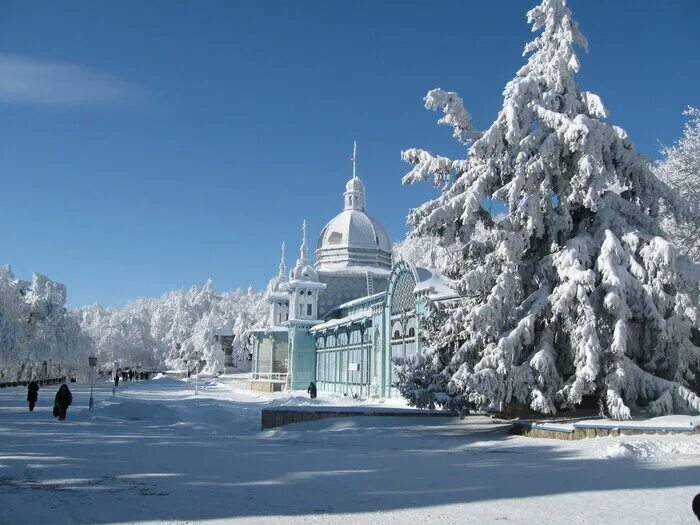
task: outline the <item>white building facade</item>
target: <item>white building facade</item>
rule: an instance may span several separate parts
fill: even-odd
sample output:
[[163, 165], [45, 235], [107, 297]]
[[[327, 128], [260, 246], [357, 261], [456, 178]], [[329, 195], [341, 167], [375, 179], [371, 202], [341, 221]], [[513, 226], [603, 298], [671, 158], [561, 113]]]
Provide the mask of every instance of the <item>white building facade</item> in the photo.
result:
[[308, 259], [307, 234], [304, 222], [299, 258], [287, 276], [283, 250], [278, 275], [270, 281], [267, 291], [271, 315], [266, 328], [251, 331], [254, 338], [251, 388], [262, 390], [306, 389], [310, 382], [315, 382], [319, 391], [362, 397], [389, 397], [397, 395], [392, 358], [408, 356], [418, 351], [419, 314], [431, 300], [444, 300], [455, 296], [449, 280], [432, 268], [417, 268], [407, 261], [392, 261], [392, 243], [383, 226], [366, 211], [366, 188], [353, 168], [353, 177], [347, 182], [343, 196], [344, 209], [323, 227], [318, 238], [313, 266]]

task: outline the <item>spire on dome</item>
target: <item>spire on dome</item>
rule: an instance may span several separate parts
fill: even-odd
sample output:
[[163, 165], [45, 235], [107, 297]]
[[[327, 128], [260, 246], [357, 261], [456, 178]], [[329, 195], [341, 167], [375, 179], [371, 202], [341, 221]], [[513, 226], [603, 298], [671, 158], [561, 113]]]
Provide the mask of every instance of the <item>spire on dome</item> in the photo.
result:
[[300, 247], [300, 256], [299, 263], [302, 265], [308, 265], [308, 260], [307, 255], [308, 251], [307, 247], [306, 238], [307, 229], [306, 225], [306, 221], [304, 219], [302, 227], [302, 243]]
[[279, 267], [279, 277], [282, 278], [286, 277], [286, 272], [287, 270], [285, 260], [285, 242], [282, 242], [281, 249], [281, 259]]
[[356, 152], [357, 148], [356, 141], [354, 141], [353, 144], [353, 154], [351, 159], [353, 164], [353, 179], [357, 178], [356, 173], [356, 163], [357, 157]]
[[306, 222], [304, 219], [302, 227], [302, 243], [300, 247], [300, 255], [294, 267], [290, 273], [290, 281], [318, 282], [318, 276], [313, 266], [309, 265], [308, 259], [307, 236], [307, 229]]

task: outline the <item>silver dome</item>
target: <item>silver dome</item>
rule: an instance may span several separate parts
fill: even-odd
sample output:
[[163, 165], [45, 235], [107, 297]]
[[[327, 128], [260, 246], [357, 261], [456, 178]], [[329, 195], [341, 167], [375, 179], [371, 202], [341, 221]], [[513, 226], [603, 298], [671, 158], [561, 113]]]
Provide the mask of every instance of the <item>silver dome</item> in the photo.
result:
[[372, 267], [386, 269], [391, 269], [391, 260], [392, 246], [391, 241], [383, 226], [375, 219], [365, 212], [365, 192], [364, 185], [359, 178], [355, 177], [346, 184], [345, 201], [345, 209], [328, 223], [321, 232], [318, 240], [316, 252], [316, 269], [328, 271], [356, 267]]

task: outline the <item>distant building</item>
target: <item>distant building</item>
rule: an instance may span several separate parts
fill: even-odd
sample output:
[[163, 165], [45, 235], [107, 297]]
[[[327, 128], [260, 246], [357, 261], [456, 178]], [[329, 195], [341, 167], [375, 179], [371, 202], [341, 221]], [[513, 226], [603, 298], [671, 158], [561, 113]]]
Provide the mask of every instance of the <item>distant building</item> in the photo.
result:
[[224, 325], [214, 331], [214, 340], [218, 342], [221, 346], [225, 356], [224, 363], [225, 367], [231, 367], [235, 366], [233, 359], [233, 342], [235, 337], [233, 333], [233, 326], [234, 324], [232, 319], [228, 319]]
[[321, 391], [365, 397], [389, 397], [397, 395], [391, 359], [417, 353], [418, 314], [432, 300], [443, 300], [456, 296], [448, 279], [433, 268], [417, 268], [407, 261], [392, 261], [392, 243], [384, 227], [366, 212], [366, 194], [363, 182], [354, 173], [344, 191], [344, 209], [323, 228], [317, 241], [315, 265], [309, 262], [305, 222], [299, 258], [287, 276], [283, 246], [279, 274], [269, 282], [267, 290], [270, 312], [268, 326], [251, 332], [254, 337], [251, 388], [260, 390], [305, 389], [313, 380]]

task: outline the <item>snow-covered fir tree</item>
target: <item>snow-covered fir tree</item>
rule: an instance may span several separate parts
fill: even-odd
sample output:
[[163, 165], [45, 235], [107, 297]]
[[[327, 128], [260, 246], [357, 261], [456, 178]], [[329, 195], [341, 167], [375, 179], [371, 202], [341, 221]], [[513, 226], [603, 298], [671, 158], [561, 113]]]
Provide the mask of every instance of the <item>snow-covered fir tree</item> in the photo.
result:
[[662, 148], [664, 159], [657, 163], [653, 168], [657, 175], [680, 194], [694, 210], [694, 214], [689, 217], [676, 217], [663, 208], [661, 213], [662, 219], [661, 225], [668, 238], [676, 247], [679, 252], [691, 258], [696, 264], [700, 264], [700, 109], [690, 107], [683, 113], [690, 118], [685, 126], [682, 138], [673, 146]]
[[[574, 77], [581, 67], [574, 48], [588, 46], [564, 0], [544, 0], [526, 15], [537, 37], [525, 47], [527, 62], [505, 88], [502, 108], [493, 124], [483, 133], [477, 132], [458, 94], [437, 89], [426, 94], [426, 108], [444, 112], [439, 122], [453, 127], [454, 137], [468, 147], [467, 159], [453, 160], [413, 148], [401, 154], [414, 167], [404, 178], [405, 184], [432, 179], [442, 190], [440, 196], [411, 211], [409, 222], [416, 236], [437, 235], [445, 246], [457, 246], [461, 252], [459, 260], [443, 269], [458, 282], [459, 301], [436, 306], [423, 334], [425, 352], [399, 366], [399, 387], [408, 400], [419, 406], [437, 405], [464, 412], [474, 407], [500, 409], [511, 403], [522, 403], [543, 414], [579, 405], [585, 396], [595, 396], [603, 413], [618, 419], [629, 418], [632, 410], [642, 407], [651, 415], [700, 412], [700, 398], [696, 395], [700, 362], [700, 280], [696, 268], [664, 238], [657, 218], [660, 202], [675, 213], [689, 213], [668, 186], [656, 178], [622, 129], [607, 122], [607, 111], [598, 95], [578, 89]], [[490, 198], [505, 202], [508, 214], [496, 222], [482, 205]]]

